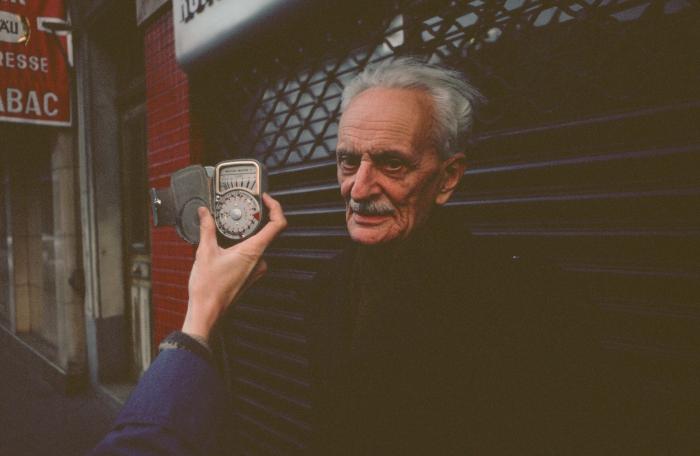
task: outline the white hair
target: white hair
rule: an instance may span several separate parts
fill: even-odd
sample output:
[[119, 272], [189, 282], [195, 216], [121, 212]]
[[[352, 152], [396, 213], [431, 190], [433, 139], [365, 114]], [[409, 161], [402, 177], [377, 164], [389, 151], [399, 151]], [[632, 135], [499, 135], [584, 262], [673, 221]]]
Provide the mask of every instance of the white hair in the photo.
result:
[[474, 106], [485, 99], [478, 90], [468, 82], [460, 72], [440, 65], [428, 63], [416, 57], [409, 56], [390, 59], [366, 68], [343, 89], [341, 108], [344, 111], [355, 96], [368, 89], [379, 87], [384, 88], [415, 89], [425, 91], [433, 101], [434, 108], [433, 117], [433, 140], [441, 157], [445, 159], [459, 152], [464, 152], [468, 144], [474, 121]]

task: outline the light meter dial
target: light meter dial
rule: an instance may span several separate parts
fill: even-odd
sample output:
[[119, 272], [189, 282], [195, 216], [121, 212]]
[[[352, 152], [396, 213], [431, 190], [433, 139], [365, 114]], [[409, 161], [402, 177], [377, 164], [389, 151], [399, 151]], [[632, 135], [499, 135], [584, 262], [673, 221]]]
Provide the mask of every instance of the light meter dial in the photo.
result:
[[261, 221], [262, 212], [259, 202], [252, 194], [244, 190], [237, 190], [235, 189], [216, 196], [215, 205], [215, 221], [220, 232], [226, 237], [233, 240], [240, 240], [254, 233]]

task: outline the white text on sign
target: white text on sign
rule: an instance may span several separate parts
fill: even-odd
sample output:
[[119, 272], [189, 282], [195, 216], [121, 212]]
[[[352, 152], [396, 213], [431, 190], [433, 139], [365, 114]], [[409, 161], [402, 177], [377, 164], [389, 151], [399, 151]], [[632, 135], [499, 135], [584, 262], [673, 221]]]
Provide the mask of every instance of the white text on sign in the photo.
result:
[[28, 69], [31, 71], [40, 71], [44, 73], [48, 73], [49, 67], [48, 57], [32, 56], [20, 53], [8, 52], [0, 51], [0, 67], [21, 69], [19, 70]]
[[5, 93], [0, 93], [0, 113], [19, 114], [33, 114], [39, 116], [45, 115], [51, 117], [57, 116], [59, 112], [56, 106], [59, 97], [53, 92], [48, 92], [41, 94], [34, 90], [27, 91], [26, 95], [21, 90], [14, 88], [7, 88]]

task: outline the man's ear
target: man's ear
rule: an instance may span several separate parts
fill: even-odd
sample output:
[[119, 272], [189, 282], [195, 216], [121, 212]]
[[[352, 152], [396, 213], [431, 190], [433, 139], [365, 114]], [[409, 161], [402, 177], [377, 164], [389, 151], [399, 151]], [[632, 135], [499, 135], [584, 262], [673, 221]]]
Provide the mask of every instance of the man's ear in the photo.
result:
[[442, 174], [440, 182], [440, 186], [435, 200], [436, 204], [441, 205], [445, 204], [450, 198], [457, 186], [466, 168], [466, 161], [464, 153], [457, 153], [444, 161], [442, 165]]

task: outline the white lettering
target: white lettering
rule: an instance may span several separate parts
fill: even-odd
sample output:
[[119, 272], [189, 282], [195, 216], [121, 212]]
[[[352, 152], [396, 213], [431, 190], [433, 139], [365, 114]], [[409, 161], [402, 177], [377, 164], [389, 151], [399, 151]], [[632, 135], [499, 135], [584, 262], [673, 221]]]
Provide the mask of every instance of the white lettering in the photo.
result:
[[7, 51], [0, 51], [0, 67], [10, 68], [23, 70], [28, 69], [35, 72], [49, 73], [49, 61], [48, 57], [44, 57], [33, 55], [20, 54]]
[[44, 100], [43, 105], [45, 114], [52, 117], [57, 115], [58, 113], [58, 109], [49, 110], [49, 99], [52, 98], [54, 103], [58, 101], [58, 96], [51, 92], [49, 92], [44, 95]]
[[33, 112], [35, 115], [40, 116], [41, 112], [38, 98], [36, 92], [32, 90], [28, 95], [26, 105], [24, 111], [25, 114], [29, 114]]
[[7, 90], [7, 111], [10, 113], [18, 113], [22, 112], [22, 93], [19, 89], [9, 88]]
[[4, 112], [16, 114], [25, 114], [39, 117], [43, 116], [56, 117], [59, 113], [58, 105], [59, 99], [58, 95], [52, 92], [48, 92], [44, 94], [39, 93], [33, 90], [28, 91], [25, 99], [25, 94], [20, 89], [14, 88], [7, 88], [5, 93], [0, 93], [0, 113]]

